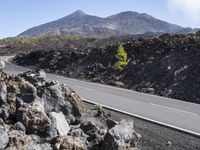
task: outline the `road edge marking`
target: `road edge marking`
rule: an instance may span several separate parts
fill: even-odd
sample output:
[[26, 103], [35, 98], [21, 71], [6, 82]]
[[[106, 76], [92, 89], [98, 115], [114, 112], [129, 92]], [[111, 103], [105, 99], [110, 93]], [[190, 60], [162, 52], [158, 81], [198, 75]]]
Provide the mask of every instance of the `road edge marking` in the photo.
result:
[[185, 129], [184, 128], [176, 127], [176, 126], [165, 123], [163, 123], [159, 121], [158, 121], [145, 117], [131, 113], [121, 110], [118, 109], [113, 107], [98, 103], [92, 101], [84, 98], [81, 99], [84, 101], [84, 102], [96, 105], [99, 105], [100, 104], [103, 108], [110, 109], [110, 110], [125, 114], [131, 116], [135, 117], [136, 118], [141, 119], [145, 121], [149, 121], [148, 122], [156, 124], [162, 126], [173, 129], [174, 130], [176, 130], [180, 132], [180, 131], [184, 133], [192, 135], [196, 137], [200, 138], [200, 133], [199, 133]]
[[147, 103], [149, 104], [153, 106], [154, 106], [167, 109], [176, 111], [181, 112], [187, 114], [194, 115], [195, 116], [199, 116], [199, 114], [187, 111], [181, 110], [182, 109], [177, 109], [172, 107], [168, 107], [166, 106], [153, 103]]

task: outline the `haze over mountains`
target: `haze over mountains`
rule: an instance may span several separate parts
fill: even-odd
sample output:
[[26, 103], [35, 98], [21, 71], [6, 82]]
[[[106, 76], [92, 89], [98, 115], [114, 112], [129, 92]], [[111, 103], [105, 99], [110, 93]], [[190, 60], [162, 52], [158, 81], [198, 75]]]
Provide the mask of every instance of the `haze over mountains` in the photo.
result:
[[89, 15], [80, 10], [79, 10], [67, 16], [57, 20], [41, 25], [34, 27], [23, 32], [18, 36], [31, 36], [54, 35], [70, 35], [93, 36], [112, 36], [129, 35], [133, 35], [144, 34], [148, 32], [159, 33], [186, 33], [195, 31], [195, 29], [190, 28], [186, 28], [157, 19], [147, 14], [143, 13], [131, 12], [133, 11], [122, 12], [105, 18]]

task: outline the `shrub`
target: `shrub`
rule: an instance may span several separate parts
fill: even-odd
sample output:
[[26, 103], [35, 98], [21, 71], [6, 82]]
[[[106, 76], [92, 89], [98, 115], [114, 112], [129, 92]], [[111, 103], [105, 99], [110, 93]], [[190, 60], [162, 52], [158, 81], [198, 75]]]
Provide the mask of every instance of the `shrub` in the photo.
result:
[[103, 109], [102, 105], [98, 104], [95, 106], [95, 108], [97, 112], [96, 116], [98, 117], [102, 117], [105, 116], [105, 113]]
[[125, 51], [123, 46], [121, 45], [119, 45], [117, 50], [117, 54], [116, 55], [117, 61], [116, 61], [114, 66], [116, 70], [120, 71], [124, 70], [124, 69], [128, 64], [128, 57], [126, 51]]

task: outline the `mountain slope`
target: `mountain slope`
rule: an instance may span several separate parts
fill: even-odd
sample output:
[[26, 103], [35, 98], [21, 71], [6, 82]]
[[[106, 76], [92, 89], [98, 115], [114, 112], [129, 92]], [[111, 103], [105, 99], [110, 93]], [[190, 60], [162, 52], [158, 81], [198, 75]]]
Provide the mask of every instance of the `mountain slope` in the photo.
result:
[[124, 12], [108, 17], [108, 19], [115, 21], [117, 29], [122, 34], [130, 34], [128, 33], [137, 34], [142, 34], [146, 32], [161, 32], [174, 33], [182, 29], [182, 27], [165, 22], [155, 18], [147, 14], [143, 13], [131, 12], [131, 11], [129, 12]]
[[90, 36], [99, 35], [130, 35], [143, 34], [147, 32], [154, 32], [175, 33], [180, 31], [184, 29], [185, 28], [172, 24], [166, 22], [155, 18], [147, 14], [128, 11], [124, 12], [104, 18], [88, 15], [83, 12], [79, 10], [67, 16], [57, 20], [38, 26], [32, 28], [25, 31], [18, 36], [26, 36], [51, 35], [63, 35], [61, 34], [68, 35], [86, 35]]

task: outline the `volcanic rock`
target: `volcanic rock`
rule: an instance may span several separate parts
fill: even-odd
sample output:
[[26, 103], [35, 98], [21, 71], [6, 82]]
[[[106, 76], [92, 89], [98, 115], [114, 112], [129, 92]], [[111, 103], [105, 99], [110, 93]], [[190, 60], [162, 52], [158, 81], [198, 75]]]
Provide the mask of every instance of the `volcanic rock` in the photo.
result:
[[113, 127], [114, 128], [109, 129], [106, 135], [101, 149], [104, 150], [104, 149], [111, 150], [129, 150], [133, 149], [137, 146], [138, 140], [139, 140], [141, 136], [139, 134], [134, 131], [134, 125], [133, 121], [127, 121], [123, 120]]

